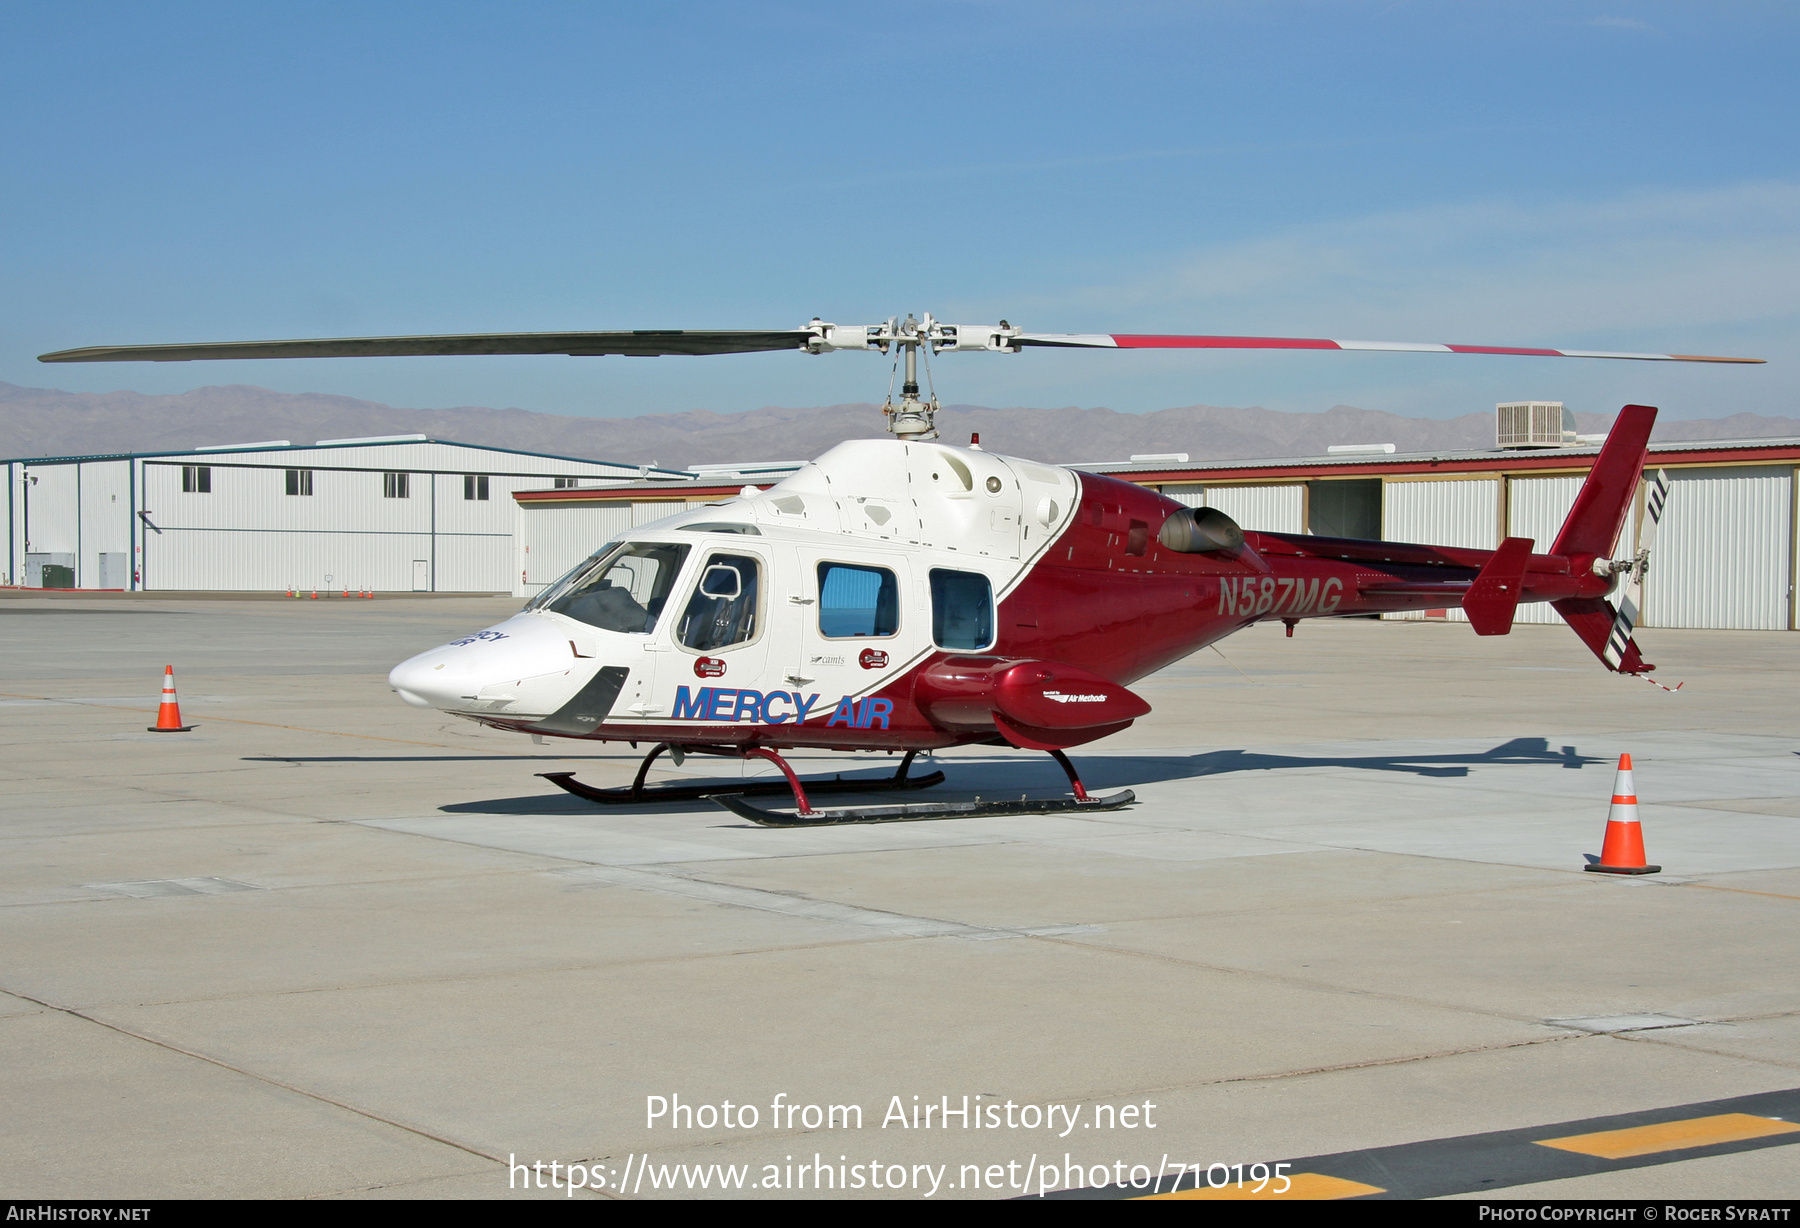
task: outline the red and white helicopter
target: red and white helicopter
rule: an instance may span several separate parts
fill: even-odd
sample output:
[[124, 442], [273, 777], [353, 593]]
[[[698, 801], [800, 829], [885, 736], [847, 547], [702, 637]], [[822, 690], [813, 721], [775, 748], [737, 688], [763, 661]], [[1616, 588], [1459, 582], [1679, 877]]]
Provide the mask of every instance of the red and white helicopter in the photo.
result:
[[[937, 398], [920, 399], [916, 367], [921, 353], [1018, 353], [1027, 348], [1326, 349], [1730, 363], [1761, 361], [1707, 356], [1289, 338], [1029, 333], [1011, 325], [945, 325], [928, 315], [868, 327], [823, 323], [777, 332], [642, 331], [370, 338], [87, 348], [42, 355], [47, 362], [478, 354], [656, 355], [861, 350], [905, 357], [902, 397], [883, 406], [894, 439], [844, 442], [774, 486], [638, 527], [595, 553], [506, 621], [400, 663], [389, 680], [405, 701], [530, 735], [654, 744], [628, 789], [595, 789], [562, 772], [543, 775], [570, 793], [604, 804], [705, 796], [759, 824], [789, 826], [1114, 809], [1134, 801], [1131, 791], [1090, 798], [1064, 751], [1122, 730], [1151, 709], [1129, 684], [1258, 621], [1350, 616], [1459, 605], [1479, 635], [1506, 635], [1519, 602], [1549, 602], [1610, 671], [1648, 672], [1633, 638], [1636, 601], [1610, 602], [1623, 576], [1640, 585], [1667, 488], [1660, 474], [1650, 483], [1643, 547], [1629, 559], [1611, 557], [1642, 474], [1655, 409], [1625, 406], [1549, 551], [1510, 537], [1494, 551], [1244, 530], [1217, 509], [1192, 509], [1131, 482], [937, 441]], [[1069, 776], [1073, 797], [815, 810], [808, 793], [917, 789], [941, 782], [944, 775], [908, 776], [917, 753], [976, 742], [1049, 752]], [[664, 752], [770, 759], [787, 783], [646, 786], [649, 766]], [[795, 748], [904, 752], [892, 779], [801, 782], [780, 752]], [[758, 808], [749, 796], [793, 791], [793, 812]]]

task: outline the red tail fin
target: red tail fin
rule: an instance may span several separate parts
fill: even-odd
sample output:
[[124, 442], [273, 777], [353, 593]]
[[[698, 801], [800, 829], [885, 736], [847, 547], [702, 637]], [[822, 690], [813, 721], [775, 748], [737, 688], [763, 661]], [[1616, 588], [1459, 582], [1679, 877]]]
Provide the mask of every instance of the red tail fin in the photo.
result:
[[1652, 407], [1628, 404], [1620, 412], [1551, 549], [1550, 554], [1608, 556], [1612, 552], [1643, 469], [1649, 437], [1658, 411]]
[[[1550, 553], [1564, 556], [1609, 557], [1613, 551], [1642, 473], [1648, 442], [1657, 411], [1653, 407], [1630, 405], [1623, 408], [1573, 504]], [[1604, 597], [1558, 600], [1552, 606], [1608, 668], [1624, 673], [1641, 673], [1652, 667], [1644, 663], [1631, 635], [1629, 622], [1621, 628], [1619, 613]], [[1617, 662], [1608, 659], [1608, 643], [1616, 631], [1620, 640]]]

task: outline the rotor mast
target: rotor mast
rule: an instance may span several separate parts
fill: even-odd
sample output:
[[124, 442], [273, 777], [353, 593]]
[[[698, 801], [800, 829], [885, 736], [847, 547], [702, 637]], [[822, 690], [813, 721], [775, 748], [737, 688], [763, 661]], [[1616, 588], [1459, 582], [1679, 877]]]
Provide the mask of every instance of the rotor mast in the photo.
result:
[[[888, 430], [902, 440], [927, 440], [936, 438], [935, 415], [941, 407], [933, 390], [930, 401], [920, 400], [917, 367], [921, 338], [929, 345], [931, 328], [936, 323], [928, 311], [922, 324], [909, 313], [905, 321], [899, 323], [895, 332], [895, 343], [904, 349], [904, 379], [900, 405], [894, 406], [891, 390], [882, 407]], [[887, 326], [895, 328], [891, 318]]]
[[838, 326], [815, 317], [806, 328], [810, 335], [803, 348], [814, 354], [851, 349], [873, 349], [889, 355], [895, 346], [903, 350], [904, 374], [899, 404], [895, 403], [891, 389], [882, 407], [888, 431], [904, 441], [936, 439], [935, 414], [942, 408], [934, 392], [928, 399], [921, 398], [917, 370], [921, 347], [928, 347], [924, 356], [928, 365], [931, 354], [953, 351], [1018, 352], [1020, 331], [1003, 320], [997, 327], [945, 325], [927, 312], [921, 321], [910, 314], [903, 321], [894, 316], [876, 326]]

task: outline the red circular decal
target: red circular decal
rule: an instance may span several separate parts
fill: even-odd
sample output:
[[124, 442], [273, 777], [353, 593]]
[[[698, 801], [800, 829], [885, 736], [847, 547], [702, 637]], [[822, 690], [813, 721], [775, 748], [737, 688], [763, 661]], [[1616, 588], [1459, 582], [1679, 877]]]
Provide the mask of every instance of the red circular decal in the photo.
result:
[[859, 663], [863, 669], [874, 669], [885, 668], [889, 662], [888, 654], [884, 651], [870, 648], [862, 651], [859, 656]]
[[695, 675], [702, 678], [711, 678], [723, 676], [726, 671], [726, 662], [721, 659], [709, 657], [701, 657], [695, 660], [693, 668]]

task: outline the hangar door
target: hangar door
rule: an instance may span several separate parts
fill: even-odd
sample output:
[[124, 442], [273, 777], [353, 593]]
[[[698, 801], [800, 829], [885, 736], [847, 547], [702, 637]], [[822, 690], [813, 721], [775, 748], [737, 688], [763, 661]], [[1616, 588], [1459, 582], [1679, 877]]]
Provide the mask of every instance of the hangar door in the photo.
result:
[[1736, 629], [1787, 629], [1791, 627], [1793, 469], [1783, 466], [1748, 466], [1670, 471], [1671, 491], [1658, 534], [1646, 583], [1644, 621], [1649, 627]]
[[[1499, 479], [1490, 477], [1388, 481], [1383, 492], [1383, 536], [1384, 540], [1491, 550], [1497, 546]], [[1425, 611], [1408, 611], [1381, 615], [1386, 619], [1413, 620], [1425, 618]], [[1461, 609], [1449, 608], [1444, 616], [1453, 621], [1467, 621]]]
[[[1533, 539], [1535, 553], [1548, 553], [1584, 480], [1585, 474], [1548, 477], [1520, 477], [1509, 480], [1508, 501], [1508, 535]], [[1562, 622], [1549, 603], [1520, 604], [1514, 622], [1545, 624]], [[1614, 554], [1622, 555], [1635, 550], [1635, 509], [1627, 518]]]

